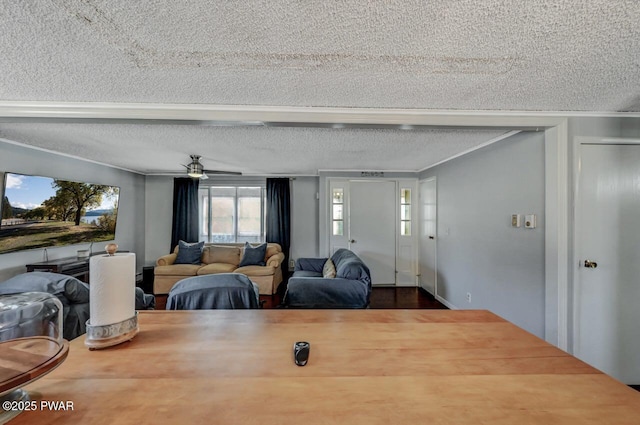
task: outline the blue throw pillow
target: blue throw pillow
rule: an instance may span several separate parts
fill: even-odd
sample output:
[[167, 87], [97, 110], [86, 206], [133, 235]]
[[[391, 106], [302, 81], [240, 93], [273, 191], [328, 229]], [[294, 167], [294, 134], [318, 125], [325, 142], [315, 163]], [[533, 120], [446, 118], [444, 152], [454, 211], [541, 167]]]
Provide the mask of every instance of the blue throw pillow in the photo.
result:
[[239, 267], [254, 265], [265, 266], [265, 260], [267, 244], [265, 243], [254, 247], [247, 242], [245, 242], [244, 251], [243, 256], [240, 262]]
[[187, 243], [181, 240], [179, 242], [177, 257], [174, 264], [201, 264], [201, 258], [204, 245], [204, 242], [192, 243]]

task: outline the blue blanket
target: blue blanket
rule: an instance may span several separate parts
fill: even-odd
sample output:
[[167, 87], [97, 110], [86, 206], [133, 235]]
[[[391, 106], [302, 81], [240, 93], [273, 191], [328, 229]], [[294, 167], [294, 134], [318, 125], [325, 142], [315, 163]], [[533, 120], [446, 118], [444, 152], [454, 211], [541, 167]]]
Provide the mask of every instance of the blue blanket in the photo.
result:
[[259, 308], [259, 293], [258, 286], [245, 275], [237, 273], [221, 273], [216, 274], [197, 276], [184, 279], [176, 283], [168, 294], [166, 310], [223, 309], [238, 309]]

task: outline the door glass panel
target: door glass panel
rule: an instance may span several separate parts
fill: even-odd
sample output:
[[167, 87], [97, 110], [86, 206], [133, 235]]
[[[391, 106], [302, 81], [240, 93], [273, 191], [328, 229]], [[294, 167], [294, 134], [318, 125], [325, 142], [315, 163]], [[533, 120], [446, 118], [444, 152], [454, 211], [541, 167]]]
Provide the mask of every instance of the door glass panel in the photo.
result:
[[401, 224], [401, 235], [406, 236], [410, 236], [411, 234], [411, 222], [409, 221], [402, 221]]
[[343, 218], [343, 205], [338, 204], [334, 204], [336, 205], [333, 205], [333, 219], [336, 220], [342, 220]]
[[343, 221], [333, 221], [333, 235], [340, 236], [344, 235], [343, 234]]
[[411, 202], [411, 190], [409, 189], [402, 189], [401, 192], [401, 203], [404, 204], [410, 204]]
[[334, 189], [333, 190], [333, 198], [332, 202], [335, 204], [342, 204], [343, 202], [343, 189], [341, 188], [336, 188]]
[[411, 206], [409, 205], [402, 205], [401, 210], [401, 220], [410, 220], [411, 216]]

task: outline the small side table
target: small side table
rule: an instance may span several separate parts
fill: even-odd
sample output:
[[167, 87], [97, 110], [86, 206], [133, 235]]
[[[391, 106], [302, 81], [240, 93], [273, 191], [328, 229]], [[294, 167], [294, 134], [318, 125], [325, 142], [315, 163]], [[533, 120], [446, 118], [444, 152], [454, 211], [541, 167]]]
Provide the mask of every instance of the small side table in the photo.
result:
[[71, 276], [89, 284], [89, 258], [66, 257], [64, 258], [36, 263], [26, 264], [27, 272], [32, 272], [36, 271], [57, 273]]

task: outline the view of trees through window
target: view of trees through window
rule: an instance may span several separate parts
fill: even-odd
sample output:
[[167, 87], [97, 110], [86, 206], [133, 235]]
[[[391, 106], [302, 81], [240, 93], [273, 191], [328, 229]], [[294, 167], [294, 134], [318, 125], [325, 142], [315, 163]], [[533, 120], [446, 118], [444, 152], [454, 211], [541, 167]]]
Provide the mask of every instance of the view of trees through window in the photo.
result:
[[213, 186], [200, 189], [200, 240], [213, 243], [242, 242], [264, 242], [265, 198], [265, 189], [261, 187], [239, 187], [231, 186], [221, 187]]

